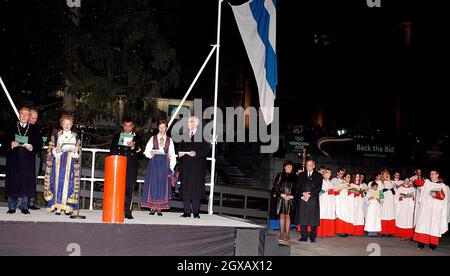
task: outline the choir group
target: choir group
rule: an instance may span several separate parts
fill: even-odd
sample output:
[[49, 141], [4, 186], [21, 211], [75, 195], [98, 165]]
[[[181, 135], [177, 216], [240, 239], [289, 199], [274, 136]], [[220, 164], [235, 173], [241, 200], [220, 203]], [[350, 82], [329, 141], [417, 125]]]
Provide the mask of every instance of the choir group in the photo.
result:
[[[329, 237], [338, 236], [342, 237], [367, 235], [371, 237], [398, 237], [404, 240], [412, 240], [418, 243], [419, 249], [423, 249], [426, 244], [433, 250], [435, 250], [441, 236], [447, 231], [450, 220], [449, 187], [443, 183], [438, 170], [431, 170], [428, 178], [422, 177], [422, 169], [416, 169], [414, 176], [404, 179], [400, 179], [400, 173], [396, 172], [392, 178], [388, 170], [383, 170], [367, 184], [362, 174], [358, 173], [350, 174], [343, 168], [339, 168], [334, 179], [330, 169], [322, 167], [319, 171], [323, 177], [322, 188], [318, 195], [320, 214], [320, 223], [317, 227], [317, 237]], [[299, 202], [302, 195], [296, 192], [293, 175], [291, 162], [286, 162], [282, 173], [278, 175], [273, 187], [278, 197], [278, 206], [283, 206], [284, 202], [288, 201], [290, 205], [289, 212], [282, 208], [277, 208], [277, 213], [280, 217], [281, 226], [280, 240], [289, 240], [290, 223], [286, 223], [286, 215], [292, 215], [292, 204]], [[297, 182], [297, 187], [301, 186]], [[315, 238], [310, 239], [314, 242]]]

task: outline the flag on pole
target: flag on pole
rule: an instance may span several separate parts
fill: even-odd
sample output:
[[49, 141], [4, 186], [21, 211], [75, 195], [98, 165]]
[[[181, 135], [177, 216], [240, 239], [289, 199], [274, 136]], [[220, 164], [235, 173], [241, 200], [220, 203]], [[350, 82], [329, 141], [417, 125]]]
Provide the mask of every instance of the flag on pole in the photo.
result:
[[276, 86], [278, 81], [277, 70], [276, 41], [276, 4], [277, 0], [252, 0], [244, 4], [236, 6], [232, 6], [233, 12], [252, 66], [257, 83], [262, 114], [267, 125], [271, 124], [273, 120], [274, 106], [274, 102], [276, 94]]

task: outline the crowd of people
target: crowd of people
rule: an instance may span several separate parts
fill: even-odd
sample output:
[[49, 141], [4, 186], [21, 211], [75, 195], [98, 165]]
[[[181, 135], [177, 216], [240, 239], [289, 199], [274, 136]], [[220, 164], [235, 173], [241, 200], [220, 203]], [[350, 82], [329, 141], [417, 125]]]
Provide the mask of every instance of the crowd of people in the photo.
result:
[[309, 160], [306, 165], [306, 171], [294, 172], [292, 161], [286, 161], [283, 166], [283, 171], [276, 176], [273, 187], [274, 194], [277, 198], [277, 214], [280, 220], [280, 241], [290, 241], [291, 219], [298, 225], [301, 232], [301, 237], [298, 241], [305, 242], [309, 239], [314, 244], [317, 237], [331, 237], [338, 236], [342, 237], [367, 235], [371, 237], [396, 237], [417, 242], [419, 249], [423, 249], [427, 244], [431, 250], [435, 250], [442, 235], [447, 232], [450, 221], [449, 187], [443, 183], [438, 170], [430, 170], [429, 178], [422, 176], [422, 170], [418, 168], [412, 177], [401, 178], [400, 173], [395, 172], [392, 178], [389, 170], [383, 170], [368, 183], [362, 173], [349, 173], [343, 168], [339, 168], [333, 179], [331, 169], [321, 167], [317, 171], [314, 160]]
[[[416, 169], [413, 177], [401, 178], [400, 173], [394, 171], [393, 178], [388, 170], [383, 170], [368, 183], [363, 173], [349, 173], [343, 168], [338, 169], [334, 178], [330, 169], [321, 167], [317, 170], [314, 160], [308, 160], [305, 171], [294, 171], [293, 162], [285, 161], [282, 172], [277, 175], [274, 182], [274, 193], [278, 199], [276, 209], [280, 219], [280, 240], [290, 240], [291, 218], [301, 231], [301, 242], [309, 240], [315, 244], [317, 237], [348, 236], [396, 236], [406, 240], [415, 240], [421, 250], [427, 243], [433, 251], [439, 243], [440, 236], [447, 231], [450, 220], [449, 187], [443, 183], [438, 170], [430, 170], [429, 178], [423, 177], [421, 169]], [[124, 118], [121, 132], [114, 136], [110, 149], [112, 155], [121, 155], [127, 158], [126, 179], [125, 218], [132, 219], [132, 200], [137, 178], [138, 158], [145, 156], [148, 162], [141, 202], [141, 207], [150, 209], [150, 215], [162, 216], [162, 211], [170, 208], [169, 202], [172, 197], [172, 190], [178, 178], [183, 184], [180, 191], [184, 206], [183, 217], [200, 218], [200, 202], [205, 192], [206, 157], [210, 150], [209, 144], [201, 137], [203, 131], [197, 131], [199, 119], [191, 116], [188, 120], [189, 137], [177, 145], [177, 152], [172, 140], [167, 134], [168, 124], [166, 120], [158, 120], [158, 132], [150, 138], [144, 148], [142, 138], [134, 132], [134, 121], [130, 118]], [[40, 162], [39, 157], [45, 140], [37, 123], [38, 113], [36, 109], [23, 107], [19, 112], [19, 119], [6, 133], [3, 144], [8, 145], [6, 160], [6, 191], [8, 199], [8, 214], [15, 214], [19, 199], [21, 199], [19, 210], [26, 215], [39, 208], [35, 206], [37, 170]], [[79, 135], [71, 130], [75, 120], [70, 114], [60, 117], [60, 129], [51, 133], [48, 145], [44, 185], [44, 198], [47, 202], [47, 211], [59, 216], [63, 212], [67, 215], [77, 214], [79, 207], [79, 198], [81, 174], [81, 143]], [[178, 157], [179, 169], [175, 172]]]
[[[196, 131], [200, 121], [197, 117], [193, 116], [188, 119], [187, 128], [190, 136], [179, 144], [175, 154], [175, 146], [172, 140], [167, 134], [168, 124], [167, 120], [159, 120], [157, 133], [150, 138], [145, 147], [142, 138], [134, 132], [134, 122], [132, 118], [124, 118], [122, 125], [122, 131], [113, 137], [109, 154], [127, 157], [124, 218], [132, 219], [132, 205], [133, 193], [137, 180], [139, 158], [147, 158], [148, 162], [141, 202], [141, 207], [150, 209], [150, 215], [163, 216], [163, 211], [170, 208], [169, 204], [173, 190], [179, 192], [184, 204], [184, 212], [182, 217], [189, 217], [200, 218], [200, 202], [205, 193], [206, 158], [210, 150], [210, 145], [202, 138], [202, 131]], [[2, 144], [7, 145], [6, 154], [6, 176], [5, 183], [8, 200], [8, 214], [16, 213], [19, 200], [21, 200], [19, 208], [22, 214], [28, 215], [31, 211], [41, 209], [34, 204], [36, 192], [37, 175], [40, 163], [40, 154], [44, 144], [44, 139], [39, 127], [36, 123], [38, 116], [38, 110], [24, 107], [19, 110], [19, 120], [11, 128], [7, 129]], [[81, 157], [82, 147], [79, 135], [73, 131], [74, 119], [73, 115], [65, 115], [60, 118], [60, 127], [51, 134], [48, 140], [44, 185], [44, 198], [47, 203], [47, 211], [55, 214], [78, 215], [81, 174]], [[184, 182], [180, 189], [174, 189], [178, 180]], [[176, 173], [174, 169], [179, 159], [179, 166]]]

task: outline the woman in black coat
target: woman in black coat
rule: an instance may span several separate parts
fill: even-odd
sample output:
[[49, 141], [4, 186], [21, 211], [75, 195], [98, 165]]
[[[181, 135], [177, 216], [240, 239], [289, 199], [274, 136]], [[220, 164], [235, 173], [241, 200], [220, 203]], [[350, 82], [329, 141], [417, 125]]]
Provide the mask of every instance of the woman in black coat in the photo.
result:
[[276, 177], [274, 183], [274, 190], [277, 196], [277, 213], [280, 217], [280, 240], [290, 240], [289, 235], [291, 223], [291, 216], [294, 211], [294, 199], [296, 180], [296, 175], [293, 171], [293, 163], [290, 161], [286, 161], [283, 166], [283, 172], [279, 173]]

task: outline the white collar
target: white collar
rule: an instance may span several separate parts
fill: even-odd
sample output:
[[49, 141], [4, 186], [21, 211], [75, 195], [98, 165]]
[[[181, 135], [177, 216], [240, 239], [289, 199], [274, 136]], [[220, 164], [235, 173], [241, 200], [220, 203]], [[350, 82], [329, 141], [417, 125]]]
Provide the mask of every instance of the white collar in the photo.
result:
[[73, 136], [71, 131], [67, 131], [66, 133], [66, 131], [62, 131], [62, 134], [61, 135], [64, 140], [68, 140], [72, 139]]

